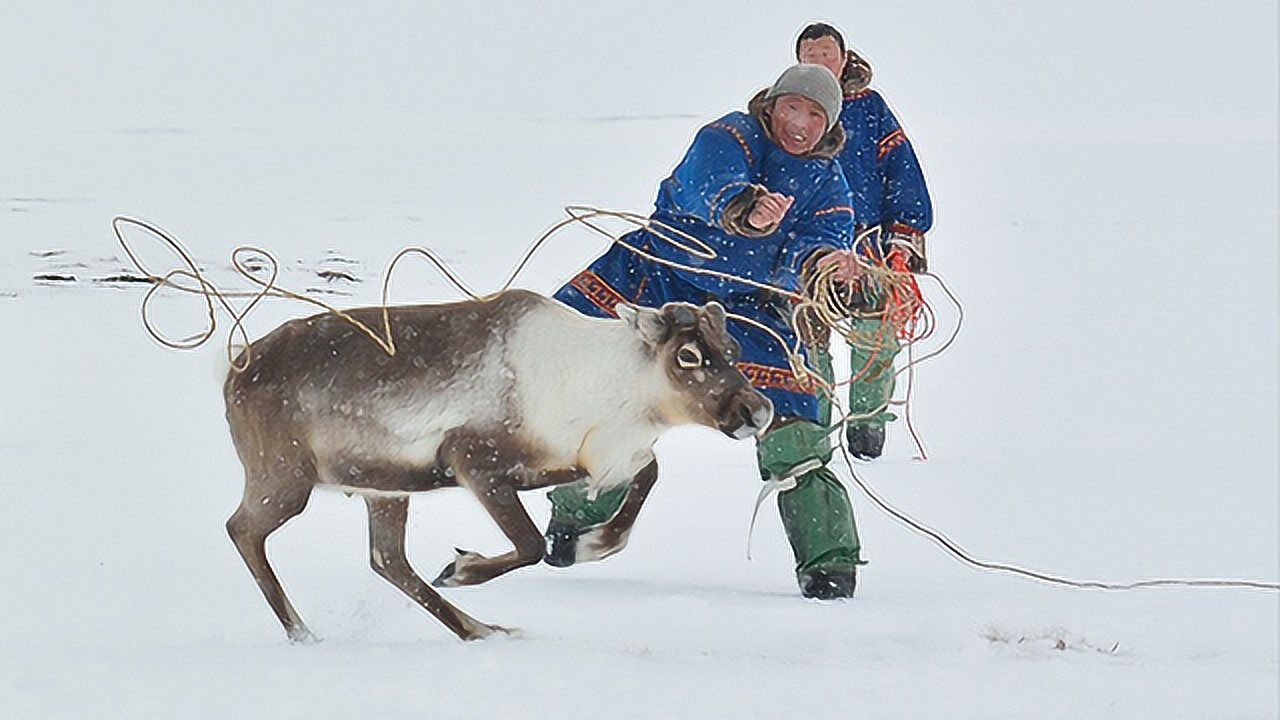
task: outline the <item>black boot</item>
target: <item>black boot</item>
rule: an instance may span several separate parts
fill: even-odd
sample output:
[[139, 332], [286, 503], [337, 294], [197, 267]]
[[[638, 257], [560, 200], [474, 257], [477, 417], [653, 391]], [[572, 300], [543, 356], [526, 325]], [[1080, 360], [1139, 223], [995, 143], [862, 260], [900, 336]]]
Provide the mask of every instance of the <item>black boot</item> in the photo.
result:
[[852, 598], [856, 587], [856, 567], [848, 570], [830, 570], [816, 569], [805, 572], [799, 577], [802, 596], [806, 598], [825, 600]]
[[577, 543], [580, 532], [578, 528], [567, 524], [552, 521], [548, 526], [544, 536], [546, 540], [546, 550], [543, 559], [545, 563], [554, 567], [569, 567], [575, 563]]
[[869, 425], [852, 423], [847, 426], [846, 436], [848, 449], [853, 456], [865, 460], [869, 460], [877, 458], [881, 455], [885, 440], [885, 429], [883, 425]]

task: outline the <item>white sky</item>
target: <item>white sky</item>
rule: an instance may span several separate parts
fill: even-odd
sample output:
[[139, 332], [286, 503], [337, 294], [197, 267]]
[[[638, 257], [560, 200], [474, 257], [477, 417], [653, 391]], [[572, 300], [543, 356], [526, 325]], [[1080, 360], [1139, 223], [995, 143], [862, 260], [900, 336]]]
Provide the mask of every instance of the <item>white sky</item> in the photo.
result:
[[872, 58], [882, 83], [915, 122], [966, 129], [996, 123], [1051, 127], [1085, 119], [1114, 121], [1124, 133], [1191, 127], [1274, 139], [1277, 107], [1276, 3], [1269, 2], [968, 2], [788, 2], [762, 6], [658, 1], [626, 7], [602, 3], [208, 3], [120, 2], [99, 4], [7, 2], [0, 12], [0, 85], [12, 99], [3, 122], [108, 117], [136, 123], [195, 120], [211, 111], [247, 119], [283, 113], [341, 117], [368, 112], [474, 116], [501, 113], [515, 117], [687, 113], [707, 115], [742, 102], [790, 60], [789, 48], [797, 30], [810, 19], [826, 19], [844, 28], [849, 41]]

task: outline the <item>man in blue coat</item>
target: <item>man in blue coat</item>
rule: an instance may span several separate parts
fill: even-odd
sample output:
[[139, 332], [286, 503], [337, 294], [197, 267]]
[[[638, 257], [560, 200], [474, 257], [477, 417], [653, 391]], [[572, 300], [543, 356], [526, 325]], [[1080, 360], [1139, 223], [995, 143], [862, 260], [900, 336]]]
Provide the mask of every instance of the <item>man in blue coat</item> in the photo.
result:
[[[799, 62], [822, 64], [841, 79], [844, 98], [840, 120], [847, 142], [837, 158], [851, 187], [859, 232], [878, 225], [882, 244], [874, 248], [858, 248], [862, 253], [900, 254], [907, 268], [915, 272], [927, 271], [924, 236], [933, 223], [930, 195], [916, 154], [902, 127], [879, 92], [869, 87], [872, 76], [870, 64], [847, 46], [839, 30], [824, 23], [812, 23], [801, 31], [794, 51]], [[868, 319], [853, 322], [859, 337], [867, 340], [851, 346], [851, 366], [856, 374], [849, 391], [849, 412], [862, 415], [862, 419], [847, 426], [848, 447], [854, 455], [867, 460], [881, 455], [885, 437], [885, 424], [895, 417], [885, 409], [894, 387], [894, 358], [899, 350], [897, 330], [889, 323]]]
[[[841, 91], [835, 76], [821, 65], [803, 64], [790, 67], [772, 86], [752, 99], [746, 112], [733, 112], [703, 127], [670, 177], [661, 183], [651, 219], [694, 237], [716, 254], [713, 258], [695, 257], [644, 228], [623, 238], [630, 244], [663, 259], [798, 291], [806, 274], [823, 258], [826, 263], [851, 250], [854, 227], [854, 197], [835, 158], [843, 146], [845, 132], [840, 123]], [[826, 466], [832, 452], [826, 431], [831, 409], [813, 386], [794, 377], [785, 350], [767, 332], [730, 318], [729, 329], [742, 347], [738, 367], [774, 404], [777, 420], [756, 446], [762, 476], [796, 485], [779, 494], [779, 507], [796, 557], [797, 579], [805, 597], [847, 597], [853, 593], [860, 550], [848, 498], [841, 484]], [[787, 297], [729, 279], [666, 266], [615, 245], [557, 292], [555, 298], [589, 315], [613, 318], [618, 302], [657, 306], [669, 301], [719, 302], [731, 313], [746, 316], [772, 329], [792, 347], [796, 339]], [[630, 485], [591, 499], [581, 485], [564, 486], [550, 493], [553, 507], [547, 562], [559, 566], [606, 557], [624, 546], [630, 523], [657, 475], [656, 463], [640, 472]], [[804, 349], [808, 364], [832, 379], [826, 342], [810, 342]]]

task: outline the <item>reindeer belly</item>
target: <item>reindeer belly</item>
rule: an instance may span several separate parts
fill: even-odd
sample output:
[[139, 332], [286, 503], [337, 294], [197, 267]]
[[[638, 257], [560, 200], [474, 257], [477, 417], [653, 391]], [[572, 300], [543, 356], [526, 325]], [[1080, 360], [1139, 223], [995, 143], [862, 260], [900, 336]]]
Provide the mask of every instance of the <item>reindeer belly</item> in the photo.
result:
[[477, 423], [493, 423], [491, 413], [477, 412], [474, 403], [463, 403], [457, 396], [442, 395], [416, 400], [369, 403], [356, 408], [333, 407], [340, 412], [329, 414], [320, 422], [313, 423], [310, 440], [315, 453], [321, 482], [351, 490], [374, 490], [392, 492], [416, 492], [456, 484], [451, 472], [439, 461], [439, 451], [448, 434], [459, 428]]

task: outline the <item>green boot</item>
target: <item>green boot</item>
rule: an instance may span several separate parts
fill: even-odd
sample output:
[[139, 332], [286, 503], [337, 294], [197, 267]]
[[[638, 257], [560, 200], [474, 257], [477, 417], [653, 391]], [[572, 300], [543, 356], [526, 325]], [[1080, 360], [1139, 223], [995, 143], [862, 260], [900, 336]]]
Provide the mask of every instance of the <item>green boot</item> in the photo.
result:
[[557, 567], [566, 567], [575, 563], [578, 537], [590, 527], [606, 522], [616, 514], [624, 501], [630, 488], [629, 482], [598, 494], [594, 501], [588, 498], [586, 480], [556, 487], [548, 495], [552, 505], [551, 518], [545, 534], [547, 544], [544, 560], [547, 564]]

